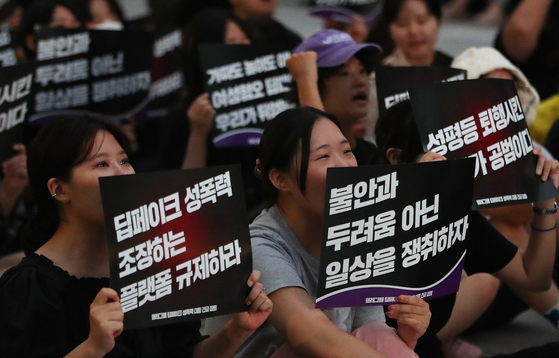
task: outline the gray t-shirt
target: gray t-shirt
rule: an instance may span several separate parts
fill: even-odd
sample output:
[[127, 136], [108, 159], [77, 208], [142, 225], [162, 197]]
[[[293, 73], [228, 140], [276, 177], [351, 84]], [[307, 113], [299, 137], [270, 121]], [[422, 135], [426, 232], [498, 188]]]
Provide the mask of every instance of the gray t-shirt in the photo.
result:
[[[320, 262], [306, 252], [293, 232], [278, 210], [277, 206], [273, 206], [259, 215], [250, 226], [253, 260], [253, 268], [261, 272], [260, 282], [264, 285], [266, 295], [284, 287], [299, 287], [305, 290], [314, 301], [316, 297]], [[345, 332], [349, 333], [354, 329], [371, 322], [385, 321], [383, 310], [381, 306], [369, 306], [365, 307], [328, 309], [323, 311], [335, 325]], [[267, 321], [258, 331], [254, 333], [238, 352], [236, 357], [248, 357], [253, 358], [268, 357], [286, 341]]]

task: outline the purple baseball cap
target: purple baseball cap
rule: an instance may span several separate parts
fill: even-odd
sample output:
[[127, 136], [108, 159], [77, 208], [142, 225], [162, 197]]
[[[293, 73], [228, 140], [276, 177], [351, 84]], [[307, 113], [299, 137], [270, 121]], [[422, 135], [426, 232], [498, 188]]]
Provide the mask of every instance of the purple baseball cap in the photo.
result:
[[317, 53], [317, 67], [334, 67], [343, 64], [358, 52], [362, 50], [368, 54], [373, 55], [382, 51], [381, 47], [374, 43], [356, 44], [349, 34], [341, 31], [330, 29], [320, 31], [302, 42], [293, 52], [295, 54], [307, 51], [313, 51]]

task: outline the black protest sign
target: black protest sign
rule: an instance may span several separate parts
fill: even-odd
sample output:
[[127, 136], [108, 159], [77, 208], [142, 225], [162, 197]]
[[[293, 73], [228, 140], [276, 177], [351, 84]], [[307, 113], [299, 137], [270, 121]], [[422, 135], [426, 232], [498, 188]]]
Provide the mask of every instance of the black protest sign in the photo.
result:
[[285, 64], [286, 59], [291, 56], [290, 51], [276, 46], [252, 45], [200, 45], [199, 50], [205, 81], [205, 89], [209, 93], [211, 103], [216, 112], [215, 125], [212, 138], [216, 147], [258, 146], [261, 135], [267, 123], [284, 110], [296, 106], [289, 99], [291, 76]]
[[249, 289], [246, 284], [252, 269], [252, 259], [241, 174], [238, 166], [224, 166], [200, 169], [159, 172], [101, 178], [100, 183], [107, 236], [110, 253], [110, 286], [119, 294], [122, 307], [125, 313], [124, 323], [126, 329], [158, 325], [243, 311], [247, 309], [245, 302]]
[[312, 2], [314, 6], [309, 9], [309, 14], [318, 17], [329, 20], [351, 24], [354, 16], [357, 15], [361, 16], [367, 24], [371, 27], [374, 25], [376, 19], [382, 11], [382, 0], [313, 0]]
[[25, 125], [32, 102], [31, 91], [35, 67], [33, 62], [4, 68], [0, 68], [0, 163], [11, 157], [16, 153], [13, 149], [13, 144], [23, 142], [24, 137]]
[[558, 192], [550, 180], [544, 183], [535, 174], [537, 159], [532, 152], [533, 146], [519, 98], [513, 81], [497, 79], [477, 79], [424, 86], [410, 89], [410, 98], [424, 150], [436, 152], [449, 158], [476, 157], [475, 182], [472, 209], [478, 209], [520, 203], [529, 203], [556, 197]]
[[401, 67], [383, 66], [376, 69], [375, 74], [379, 114], [385, 113], [385, 111], [398, 103], [409, 99], [409, 94], [408, 89], [414, 87], [443, 82], [449, 82], [467, 79], [467, 72], [464, 70], [441, 66], [421, 66]]
[[0, 67], [7, 67], [12, 66], [17, 64], [17, 60], [13, 43], [12, 39], [13, 35], [9, 30], [8, 26], [6, 24], [0, 27]]
[[169, 108], [179, 100], [183, 87], [184, 80], [181, 61], [182, 33], [181, 29], [174, 29], [156, 38], [154, 43], [153, 52], [153, 56], [152, 81], [150, 93], [150, 102], [148, 108], [148, 117], [161, 117], [166, 115]]
[[466, 234], [468, 227], [473, 179], [474, 159], [394, 165], [365, 166], [348, 168], [328, 168], [319, 280], [316, 308], [348, 307], [394, 303], [398, 294], [415, 295], [426, 299], [456, 292], [459, 286], [466, 247]]
[[146, 106], [149, 99], [153, 50], [153, 34], [140, 31], [114, 31], [51, 29], [47, 28], [36, 31], [37, 45], [37, 67], [34, 82], [34, 102], [30, 123], [62, 113], [89, 113], [100, 114], [115, 121], [131, 116]]

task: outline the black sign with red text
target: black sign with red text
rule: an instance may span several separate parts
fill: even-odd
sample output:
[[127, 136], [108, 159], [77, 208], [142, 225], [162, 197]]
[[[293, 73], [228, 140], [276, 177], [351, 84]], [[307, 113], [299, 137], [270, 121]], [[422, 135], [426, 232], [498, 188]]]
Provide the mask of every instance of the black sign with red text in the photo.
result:
[[550, 179], [543, 184], [535, 172], [537, 157], [532, 153], [533, 145], [518, 95], [513, 81], [497, 79], [478, 79], [445, 83], [413, 88], [409, 90], [412, 105], [424, 150], [436, 152], [449, 158], [476, 157], [474, 194], [472, 204], [473, 209], [479, 209], [521, 203], [529, 203], [554, 198], [559, 194]]
[[110, 286], [119, 294], [122, 307], [125, 313], [125, 329], [144, 327], [227, 314], [247, 310], [245, 302], [249, 289], [246, 283], [252, 269], [252, 258], [241, 174], [239, 166], [222, 166], [209, 168], [148, 173], [100, 178], [100, 183], [110, 256]]

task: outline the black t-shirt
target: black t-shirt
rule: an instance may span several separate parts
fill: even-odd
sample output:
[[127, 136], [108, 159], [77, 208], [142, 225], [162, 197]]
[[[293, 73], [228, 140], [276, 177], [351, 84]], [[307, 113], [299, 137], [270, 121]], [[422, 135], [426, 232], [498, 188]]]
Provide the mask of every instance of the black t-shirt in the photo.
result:
[[[511, 261], [518, 251], [517, 247], [504, 237], [477, 211], [472, 211], [469, 216], [469, 227], [467, 233], [467, 244], [468, 246], [464, 264], [464, 270], [470, 275], [478, 273], [494, 273], [502, 269]], [[433, 299], [428, 301], [432, 315], [429, 326], [426, 333], [421, 337], [415, 350], [420, 357], [436, 357], [441, 356], [442, 352], [440, 347], [440, 343], [436, 337], [436, 333], [442, 329], [449, 319], [455, 303], [456, 294], [453, 294]], [[391, 320], [386, 321], [391, 325], [396, 327], [396, 323]]]
[[[0, 280], [0, 350], [2, 357], [63, 357], [87, 339], [89, 334], [89, 308], [100, 289], [108, 286], [108, 278], [77, 278], [68, 274], [45, 257], [34, 254], [23, 259], [21, 263], [5, 273]], [[105, 357], [191, 357], [195, 344], [205, 338], [199, 334], [200, 320], [183, 323], [124, 331], [117, 337], [115, 348]]]

